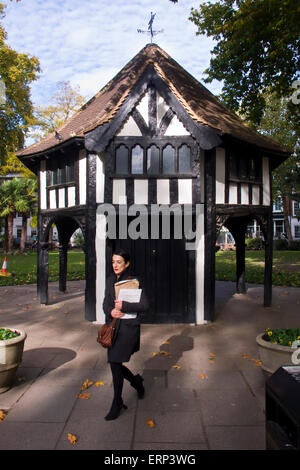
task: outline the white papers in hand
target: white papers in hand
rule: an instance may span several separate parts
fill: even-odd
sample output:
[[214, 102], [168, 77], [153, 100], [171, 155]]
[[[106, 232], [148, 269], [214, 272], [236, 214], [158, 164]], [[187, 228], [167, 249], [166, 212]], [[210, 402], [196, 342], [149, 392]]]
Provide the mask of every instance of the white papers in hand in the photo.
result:
[[142, 289], [121, 289], [118, 296], [118, 300], [126, 301], [132, 303], [136, 303], [140, 302], [141, 295]]

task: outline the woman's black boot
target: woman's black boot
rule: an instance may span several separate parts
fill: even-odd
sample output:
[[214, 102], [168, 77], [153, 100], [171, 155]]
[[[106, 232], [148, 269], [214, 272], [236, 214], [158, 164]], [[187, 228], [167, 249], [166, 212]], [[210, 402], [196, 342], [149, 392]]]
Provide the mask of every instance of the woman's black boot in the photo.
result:
[[143, 381], [144, 379], [138, 374], [136, 375], [135, 375], [133, 380], [131, 382], [132, 387], [134, 387], [137, 391], [139, 399], [140, 399], [144, 398], [145, 390], [144, 386], [143, 385]]
[[111, 408], [109, 412], [105, 417], [105, 420], [110, 421], [108, 420], [113, 420], [118, 418], [120, 414], [122, 409], [127, 409], [127, 406], [122, 402], [124, 401], [118, 402], [114, 400], [112, 404]]

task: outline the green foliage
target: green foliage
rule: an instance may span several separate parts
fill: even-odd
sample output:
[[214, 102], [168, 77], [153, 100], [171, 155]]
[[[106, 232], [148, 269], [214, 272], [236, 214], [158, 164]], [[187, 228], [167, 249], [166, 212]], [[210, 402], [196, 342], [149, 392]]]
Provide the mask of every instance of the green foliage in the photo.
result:
[[[265, 91], [274, 93], [278, 96], [290, 97], [293, 93], [292, 84], [299, 76], [299, 47], [300, 43], [299, 34], [300, 13], [299, 4], [294, 0], [221, 0], [213, 3], [204, 1], [197, 9], [192, 8], [190, 19], [198, 28], [197, 35], [204, 34], [213, 38], [217, 43], [213, 50], [209, 68], [205, 71], [207, 75], [206, 82], [210, 82], [214, 79], [224, 82], [222, 98], [229, 107], [235, 111], [240, 111], [248, 120], [256, 125], [260, 122], [265, 105]], [[299, 117], [300, 113], [299, 106], [291, 105], [291, 111]]]
[[287, 346], [291, 347], [293, 342], [299, 340], [300, 340], [300, 328], [277, 329], [273, 329], [267, 328], [265, 331], [264, 339], [274, 344], [277, 344], [283, 346]]
[[10, 329], [4, 328], [0, 328], [0, 341], [7, 340], [20, 336], [20, 333], [15, 330], [14, 331]]
[[[33, 108], [30, 96], [30, 83], [38, 78], [38, 74], [40, 68], [38, 59], [25, 54], [19, 53], [9, 47], [6, 43], [6, 33], [0, 24], [0, 77], [3, 88], [4, 94], [1, 98], [0, 113], [0, 163], [3, 165], [8, 156], [9, 152], [13, 152], [23, 146], [24, 138], [33, 115]], [[0, 2], [0, 16], [4, 16], [4, 4]]]
[[259, 238], [249, 238], [245, 240], [247, 250], [260, 250], [264, 249], [264, 246], [263, 239]]
[[37, 140], [40, 140], [50, 133], [54, 132], [56, 130], [84, 104], [86, 100], [79, 92], [79, 86], [72, 88], [69, 82], [59, 82], [57, 85], [57, 90], [54, 94], [51, 99], [52, 104], [46, 107], [36, 107], [35, 114], [32, 124], [32, 129], [30, 135]]

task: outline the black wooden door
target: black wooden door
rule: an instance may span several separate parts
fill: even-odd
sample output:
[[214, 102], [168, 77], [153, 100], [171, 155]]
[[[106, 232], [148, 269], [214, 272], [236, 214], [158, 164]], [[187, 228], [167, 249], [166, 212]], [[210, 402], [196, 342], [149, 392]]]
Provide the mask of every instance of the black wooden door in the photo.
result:
[[185, 248], [185, 240], [172, 238], [168, 240], [163, 239], [155, 240], [150, 239], [146, 240], [139, 239], [135, 240], [117, 240], [112, 243], [112, 250], [115, 247], [121, 247], [125, 249], [130, 253], [131, 259], [131, 273], [142, 279], [145, 286], [150, 305], [150, 309], [142, 318], [142, 323], [190, 323], [195, 322], [195, 270], [194, 251], [187, 251]]

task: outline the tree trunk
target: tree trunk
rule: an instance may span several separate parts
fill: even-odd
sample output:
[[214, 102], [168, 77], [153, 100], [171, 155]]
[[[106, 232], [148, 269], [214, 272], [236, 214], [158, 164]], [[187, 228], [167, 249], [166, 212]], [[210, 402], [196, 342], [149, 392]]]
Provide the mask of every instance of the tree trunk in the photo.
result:
[[284, 218], [285, 226], [285, 230], [288, 240], [289, 244], [292, 240], [292, 237], [289, 219], [290, 210], [289, 205], [289, 198], [283, 195], [282, 196], [282, 203]]
[[13, 251], [13, 228], [14, 214], [9, 214], [7, 217], [7, 252], [10, 253]]
[[6, 216], [5, 219], [5, 227], [4, 240], [3, 249], [6, 254], [8, 250], [8, 216]]
[[22, 225], [20, 243], [20, 254], [23, 254], [24, 252], [27, 235], [27, 222], [28, 218], [26, 214], [23, 214], [22, 219]]

